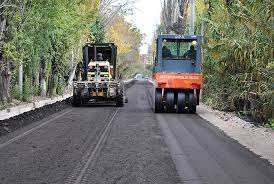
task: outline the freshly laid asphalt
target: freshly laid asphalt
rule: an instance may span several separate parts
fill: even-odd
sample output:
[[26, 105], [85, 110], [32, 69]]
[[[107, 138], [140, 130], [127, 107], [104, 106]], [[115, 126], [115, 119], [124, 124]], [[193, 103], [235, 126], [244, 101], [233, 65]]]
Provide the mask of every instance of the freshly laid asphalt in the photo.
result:
[[177, 184], [181, 183], [194, 184], [274, 184], [274, 167], [232, 139], [228, 137], [220, 130], [196, 115], [190, 114], [154, 114], [153, 109], [153, 85], [145, 81], [140, 81], [131, 86], [127, 91], [129, 102], [125, 107], [119, 108], [110, 105], [86, 106], [77, 108], [71, 107], [67, 108], [62, 111], [35, 122], [4, 136], [0, 137], [0, 184], [81, 184]]

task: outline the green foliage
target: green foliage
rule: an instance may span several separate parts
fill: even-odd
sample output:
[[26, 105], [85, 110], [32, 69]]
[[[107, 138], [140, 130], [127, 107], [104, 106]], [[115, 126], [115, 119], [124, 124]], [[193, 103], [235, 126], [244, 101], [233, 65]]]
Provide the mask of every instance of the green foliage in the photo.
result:
[[267, 123], [264, 124], [264, 127], [267, 128], [272, 128], [274, 131], [274, 119], [270, 119]]
[[132, 74], [139, 72], [142, 70], [141, 64], [139, 61], [140, 46], [141, 46], [143, 36], [140, 32], [140, 31], [136, 26], [129, 22], [127, 22], [123, 16], [119, 16], [113, 23], [113, 24], [106, 28], [107, 34], [107, 38], [109, 42], [115, 42], [118, 47], [118, 73], [123, 74], [124, 78], [128, 78], [132, 76]]
[[[121, 7], [119, 11], [115, 5], [120, 5], [122, 1], [110, 2], [111, 6], [106, 2], [98, 0], [71, 0], [67, 1], [63, 0], [10, 0], [7, 2], [12, 2], [13, 6], [5, 8], [4, 14], [8, 19], [8, 29], [5, 33], [5, 38], [0, 40], [0, 48], [6, 61], [10, 60], [17, 64], [17, 68], [12, 72], [11, 88], [12, 96], [16, 98], [21, 98], [28, 102], [32, 96], [40, 95], [40, 92], [44, 92], [41, 86], [41, 81], [45, 80], [46, 86], [46, 94], [50, 96], [57, 94], [62, 94], [68, 83], [69, 73], [82, 58], [82, 46], [90, 37], [92, 42], [117, 41], [116, 39], [106, 38], [105, 34], [115, 21], [112, 16], [112, 13], [119, 12], [115, 17], [121, 16], [121, 24], [123, 27], [112, 31], [121, 35], [118, 40], [128, 47], [121, 47], [127, 52], [119, 53], [119, 68], [128, 75], [140, 67], [134, 64], [139, 58], [139, 48], [142, 36], [137, 28], [124, 20], [123, 13], [127, 13], [126, 7]], [[24, 81], [23, 93], [21, 96], [18, 84], [18, 65], [23, 63]], [[100, 4], [106, 6], [105, 10], [109, 16], [107, 16], [102, 12], [98, 12], [98, 8]], [[114, 8], [112, 12], [110, 8]]]
[[103, 26], [100, 20], [101, 19], [96, 18], [98, 19], [91, 25], [91, 38], [92, 42], [97, 43], [102, 43], [104, 42], [106, 38], [105, 39], [106, 35], [105, 28]]
[[215, 107], [225, 110], [235, 110], [259, 120], [265, 121], [273, 115], [273, 52], [273, 48], [271, 14], [271, 5], [273, 2], [269, 0], [259, 1], [261, 0], [237, 0], [228, 5], [221, 0], [211, 1], [211, 9], [204, 15], [206, 23], [206, 28], [204, 41], [205, 55], [204, 67], [205, 83], [203, 94], [205, 101], [209, 101]]
[[[45, 78], [47, 84], [55, 84], [48, 86], [48, 94], [62, 93], [64, 87], [67, 83], [65, 79], [77, 61], [81, 54], [81, 49], [74, 49], [82, 46], [88, 36], [89, 25], [93, 23], [97, 13], [97, 8], [99, 5], [99, 0], [93, 0], [92, 2], [88, 0], [72, 0], [68, 1], [58, 0], [41, 0], [37, 1], [25, 0], [14, 1], [14, 7], [10, 7], [6, 8], [4, 13], [8, 18], [8, 29], [6, 33], [5, 42], [1, 44], [5, 60], [11, 60], [18, 65], [23, 62], [24, 70], [24, 92], [23, 96], [24, 100], [28, 100], [31, 95], [39, 95], [40, 89], [40, 78]], [[17, 89], [18, 70], [14, 70], [11, 83], [12, 92], [14, 97], [20, 96]], [[31, 92], [25, 87], [31, 85], [33, 91]], [[53, 81], [57, 78], [62, 78], [60, 83]], [[74, 60], [71, 59], [72, 51], [75, 58]]]
[[31, 80], [29, 78], [25, 78], [24, 84], [23, 87], [23, 91], [22, 100], [26, 102], [29, 102], [30, 101], [32, 96], [33, 96], [33, 87], [31, 83]]
[[153, 72], [154, 68], [155, 67], [151, 64], [146, 64], [145, 67], [146, 70]]
[[65, 80], [62, 76], [59, 76], [58, 81], [58, 85], [56, 90], [58, 95], [64, 94], [62, 93], [64, 92], [66, 85], [67, 87], [67, 84]]
[[16, 85], [12, 87], [11, 90], [11, 94], [12, 98], [19, 100], [21, 100], [21, 94], [20, 89], [18, 85]]

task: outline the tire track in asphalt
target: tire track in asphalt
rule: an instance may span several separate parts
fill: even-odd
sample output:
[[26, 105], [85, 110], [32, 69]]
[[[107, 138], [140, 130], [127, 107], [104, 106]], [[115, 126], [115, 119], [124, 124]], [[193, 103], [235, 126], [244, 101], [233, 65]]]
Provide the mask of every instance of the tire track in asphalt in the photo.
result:
[[181, 183], [174, 164], [161, 134], [161, 131], [157, 124], [156, 119], [150, 104], [148, 102], [150, 97], [146, 94], [146, 86], [151, 90], [153, 86], [145, 82], [139, 81], [129, 92], [130, 104], [121, 109], [112, 126], [106, 141], [97, 157], [93, 167], [89, 167], [80, 184], [92, 183], [101, 184], [127, 183], [130, 184], [140, 183], [163, 184], [177, 184]]
[[[183, 183], [202, 184], [201, 180], [202, 179], [194, 174], [195, 172], [185, 157], [184, 159], [182, 152], [181, 152], [179, 144], [174, 136], [174, 135], [170, 130], [165, 120], [161, 120], [163, 121], [159, 121], [159, 125], [162, 129], [166, 144], [169, 145], [169, 150], [170, 148], [171, 150], [172, 157], [175, 165], [176, 162], [176, 165], [177, 171], [183, 181]], [[153, 111], [154, 109], [154, 104], [153, 100], [154, 100], [151, 89], [147, 85], [145, 86], [147, 97], [148, 95], [148, 101], [150, 106]], [[163, 118], [161, 114], [157, 114], [158, 118]], [[178, 167], [178, 162], [180, 163]], [[177, 154], [172, 154], [172, 153], [176, 153]], [[187, 179], [183, 179], [186, 178], [187, 176]]]
[[[118, 108], [111, 117], [106, 126], [102, 131], [103, 132], [99, 135], [97, 141], [96, 139], [96, 144], [95, 146], [91, 146], [89, 150], [87, 152], [82, 158], [78, 165], [77, 165], [73, 171], [65, 181], [65, 184], [80, 184], [84, 182], [87, 182], [86, 178], [84, 177], [86, 172], [91, 169], [94, 165], [96, 161], [96, 156], [101, 150], [103, 145], [108, 137], [108, 133], [111, 126], [116, 116], [120, 109], [121, 108]], [[133, 82], [127, 83], [125, 85], [125, 91], [127, 91], [133, 84], [134, 86], [135, 81], [131, 81]]]
[[149, 89], [148, 86], [152, 86], [152, 89], [154, 87], [153, 84], [149, 83], [146, 85], [145, 86], [146, 93], [148, 97], [148, 99], [147, 97], [149, 105], [152, 111], [154, 112], [154, 104], [153, 99], [154, 101], [153, 95], [151, 93], [150, 87]]
[[96, 142], [97, 142], [95, 146], [91, 146], [90, 148], [85, 155], [84, 155], [79, 163], [65, 182], [65, 184], [78, 184], [82, 183], [83, 178], [88, 168], [92, 168], [96, 160], [96, 154], [100, 152], [104, 143], [106, 140], [108, 136], [108, 132], [120, 108], [118, 108], [111, 117], [106, 126], [102, 131]]

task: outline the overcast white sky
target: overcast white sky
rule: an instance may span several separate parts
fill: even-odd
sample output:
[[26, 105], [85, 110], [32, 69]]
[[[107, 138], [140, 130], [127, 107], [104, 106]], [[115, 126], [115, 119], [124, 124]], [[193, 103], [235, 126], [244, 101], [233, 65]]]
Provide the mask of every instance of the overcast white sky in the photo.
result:
[[145, 43], [141, 48], [141, 53], [147, 53], [147, 48], [148, 48], [146, 43], [150, 43], [153, 36], [153, 33], [156, 25], [159, 24], [160, 20], [161, 5], [160, 0], [136, 0], [135, 8], [134, 11], [134, 15], [129, 17], [129, 19], [133, 21], [140, 30], [140, 31], [146, 35], [144, 42]]

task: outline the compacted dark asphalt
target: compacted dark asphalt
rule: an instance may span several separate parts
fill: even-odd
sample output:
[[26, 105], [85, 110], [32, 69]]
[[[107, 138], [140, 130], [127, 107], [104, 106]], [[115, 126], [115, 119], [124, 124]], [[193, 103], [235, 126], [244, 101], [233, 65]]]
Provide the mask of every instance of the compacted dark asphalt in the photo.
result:
[[5, 136], [0, 137], [0, 184], [136, 184], [229, 184], [274, 184], [274, 168], [266, 161], [249, 151], [218, 129], [202, 119], [198, 115], [184, 114], [153, 114], [153, 85], [145, 81], [141, 81], [136, 83], [126, 91], [129, 101], [122, 109], [108, 105], [90, 106], [75, 108], [69, 108], [15, 131]]

